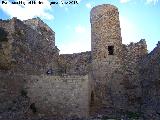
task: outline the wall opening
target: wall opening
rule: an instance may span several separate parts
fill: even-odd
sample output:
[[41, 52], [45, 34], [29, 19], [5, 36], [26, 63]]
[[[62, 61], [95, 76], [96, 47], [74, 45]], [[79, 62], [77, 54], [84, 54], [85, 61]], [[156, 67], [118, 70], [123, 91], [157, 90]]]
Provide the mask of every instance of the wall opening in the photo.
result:
[[91, 95], [91, 100], [90, 105], [93, 106], [94, 102], [94, 92], [92, 90]]
[[108, 55], [114, 55], [114, 46], [108, 46]]
[[30, 106], [30, 108], [34, 114], [37, 112], [37, 107], [36, 109], [35, 103], [32, 103]]

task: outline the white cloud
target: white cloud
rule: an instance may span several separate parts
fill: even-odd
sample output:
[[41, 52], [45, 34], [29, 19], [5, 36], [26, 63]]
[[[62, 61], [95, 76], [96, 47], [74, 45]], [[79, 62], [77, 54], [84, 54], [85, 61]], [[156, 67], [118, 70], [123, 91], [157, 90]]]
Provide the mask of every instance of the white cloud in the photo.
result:
[[68, 6], [69, 8], [70, 4], [66, 4], [64, 3], [69, 1], [65, 0], [59, 0], [59, 2], [58, 2], [60, 7], [63, 8], [64, 8], [65, 11], [68, 11], [69, 10]]
[[145, 1], [149, 4], [152, 3], [155, 5], [158, 1], [159, 0], [149, 0]]
[[[91, 39], [90, 26], [86, 27], [82, 27], [83, 29], [84, 30], [85, 28], [85, 32], [80, 32], [80, 33], [76, 31], [75, 32], [70, 40], [71, 41], [66, 41], [64, 44], [64, 42], [59, 46], [60, 52], [60, 54], [66, 54], [77, 53], [81, 52], [90, 51], [91, 49]], [[77, 25], [80, 26], [82, 25]], [[81, 28], [81, 27], [77, 27], [80, 28]]]
[[[19, 19], [24, 20], [29, 19], [35, 17], [42, 17], [42, 18], [50, 20], [50, 19], [54, 19], [53, 15], [52, 15], [47, 11], [51, 10], [50, 2], [47, 0], [43, 0], [43, 4], [38, 4], [39, 0], [35, 0], [37, 4], [29, 4], [27, 3], [31, 0], [22, 0], [26, 3], [25, 5], [11, 4], [11, 2], [10, 2], [7, 0], [6, 0], [7, 2], [7, 4], [0, 4], [0, 9], [1, 9], [5, 12], [11, 17], [17, 17]], [[17, 1], [19, 0], [14, 0]]]
[[87, 3], [86, 6], [88, 9], [91, 9], [92, 7], [91, 3]]
[[60, 46], [59, 45], [60, 53], [61, 54], [67, 54], [78, 53], [88, 51], [90, 51], [90, 39], [86, 39], [82, 38], [81, 40], [79, 39], [75, 39], [75, 40], [71, 42], [67, 42], [67, 43]]
[[84, 26], [80, 25], [79, 25], [75, 27], [75, 32], [78, 33], [83, 33], [87, 30], [86, 29]]
[[126, 3], [130, 1], [131, 0], [120, 0], [120, 3]]
[[[154, 4], [155, 5], [159, 0], [140, 0], [145, 2], [146, 1], [147, 4]], [[120, 0], [120, 3], [127, 3], [127, 2], [130, 2], [131, 0]], [[133, 0], [132, 1], [133, 1]], [[134, 1], [135, 1], [135, 0]]]

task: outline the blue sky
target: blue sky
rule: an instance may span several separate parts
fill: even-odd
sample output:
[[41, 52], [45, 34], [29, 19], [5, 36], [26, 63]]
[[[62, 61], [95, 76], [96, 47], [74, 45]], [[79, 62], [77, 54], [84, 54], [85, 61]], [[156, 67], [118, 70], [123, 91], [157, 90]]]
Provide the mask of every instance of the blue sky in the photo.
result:
[[22, 20], [29, 19], [35, 17], [39, 17], [46, 23], [55, 31], [56, 35], [56, 44], [60, 50], [60, 53], [73, 53], [86, 51], [90, 51], [91, 47], [90, 19], [90, 12], [91, 8], [97, 5], [104, 4], [112, 4], [118, 7], [120, 15], [121, 30], [122, 38], [124, 44], [128, 44], [131, 42], [137, 42], [141, 39], [146, 39], [148, 48], [149, 51], [153, 50], [157, 43], [160, 39], [160, 1], [158, 0], [78, 0], [78, 5], [66, 5], [62, 4], [54, 5], [50, 5], [50, 2], [58, 1], [60, 3], [70, 0], [42, 0], [44, 5], [39, 5], [38, 2], [40, 0], [34, 0], [38, 3], [34, 5], [28, 5], [28, 0], [23, 0], [26, 4], [24, 5], [14, 5], [9, 2], [18, 1], [20, 0], [4, 0], [8, 3], [2, 5], [2, 0], [0, 0], [0, 19], [9, 19], [13, 17], [16, 17]]

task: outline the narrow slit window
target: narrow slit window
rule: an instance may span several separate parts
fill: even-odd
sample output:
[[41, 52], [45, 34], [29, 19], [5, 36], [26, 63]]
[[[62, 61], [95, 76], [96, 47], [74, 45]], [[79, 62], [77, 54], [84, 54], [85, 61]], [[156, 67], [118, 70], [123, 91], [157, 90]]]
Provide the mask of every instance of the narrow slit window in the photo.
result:
[[114, 46], [108, 46], [108, 55], [114, 55]]
[[92, 90], [91, 95], [91, 100], [90, 105], [92, 106], [94, 103], [94, 94]]

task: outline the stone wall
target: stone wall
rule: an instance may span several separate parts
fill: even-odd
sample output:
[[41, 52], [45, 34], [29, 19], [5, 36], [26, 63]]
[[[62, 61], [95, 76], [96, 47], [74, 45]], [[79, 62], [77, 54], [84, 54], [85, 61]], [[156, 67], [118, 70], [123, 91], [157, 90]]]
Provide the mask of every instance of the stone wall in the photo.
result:
[[55, 32], [46, 24], [39, 18], [32, 18], [34, 19], [30, 19], [23, 21], [26, 25], [28, 25], [33, 29], [37, 31], [37, 32], [43, 36], [45, 36], [48, 43], [50, 47], [55, 47]]
[[[10, 71], [13, 72], [28, 74], [38, 74], [45, 73], [50, 67], [57, 68], [58, 66], [58, 59], [59, 51], [55, 45], [54, 47], [54, 32], [48, 30], [45, 24], [44, 23], [45, 28], [44, 30], [43, 25], [42, 21], [41, 23], [38, 22], [39, 27], [37, 28], [41, 29], [42, 28], [43, 30], [36, 31], [38, 30], [32, 28], [33, 26], [28, 25], [21, 21], [15, 18], [11, 19], [13, 20], [9, 20], [9, 22], [5, 22], [1, 21], [1, 28], [2, 28], [9, 33], [7, 37], [8, 39], [9, 40], [1, 43], [3, 47], [1, 51], [3, 51], [1, 53], [5, 54], [6, 58], [2, 61], [11, 61], [7, 63], [9, 64], [10, 62]], [[25, 21], [25, 23], [30, 23], [26, 21]], [[35, 20], [36, 22], [36, 19], [32, 19]]]
[[122, 80], [120, 84], [122, 86], [123, 90], [123, 92], [125, 100], [125, 109], [129, 111], [140, 111], [140, 106], [142, 98], [142, 94], [141, 81], [139, 77], [141, 76], [140, 72], [139, 71], [140, 67], [139, 63], [147, 54], [147, 47], [146, 43], [144, 39], [143, 39], [136, 43], [131, 43], [128, 45], [124, 45], [123, 50], [122, 61], [123, 59], [123, 64], [122, 68], [123, 74]]
[[12, 46], [11, 44], [13, 40], [12, 34], [14, 31], [14, 29], [13, 20], [4, 20], [6, 21], [0, 20], [0, 37], [1, 35], [0, 42], [0, 68], [6, 70], [11, 68], [12, 57], [11, 54]]
[[[61, 55], [59, 58], [59, 52], [58, 48], [54, 44], [54, 32], [45, 24], [41, 20], [37, 19], [33, 19], [26, 21], [21, 21], [15, 18], [5, 21], [0, 21], [1, 34], [5, 36], [0, 43], [0, 57], [3, 59], [0, 59], [0, 78], [1, 82], [0, 85], [2, 89], [0, 89], [0, 97], [1, 105], [0, 112], [0, 117], [6, 119], [11, 119], [18, 116], [22, 119], [32, 116], [36, 116], [40, 114], [40, 116], [51, 115], [62, 117], [87, 117], [89, 113], [90, 91], [88, 73], [88, 65], [90, 62], [91, 56], [90, 52], [81, 53], [70, 55]], [[63, 76], [63, 72], [62, 70], [60, 76], [45, 76], [46, 72], [50, 69], [58, 70], [63, 68], [66, 64], [72, 62], [72, 68], [66, 70], [68, 74], [87, 75], [85, 76]], [[33, 112], [36, 110], [36, 114], [31, 112]], [[42, 95], [42, 92], [47, 93]], [[61, 62], [64, 60], [66, 62]], [[8, 116], [9, 112], [11, 114]]]
[[39, 76], [33, 75], [15, 74], [3, 72], [0, 72], [0, 118], [9, 120], [18, 119], [38, 118], [50, 117], [58, 119], [71, 118], [79, 118], [84, 118], [88, 117], [89, 113], [90, 93], [90, 85], [88, 77], [88, 75], [84, 76], [53, 76], [41, 75]]
[[16, 119], [14, 120], [21, 119], [29, 118], [28, 113], [31, 113], [30, 106], [30, 101], [28, 97], [26, 96], [25, 87], [26, 81], [29, 80], [29, 76], [25, 76], [24, 74], [12, 74], [5, 71], [6, 72], [0, 72], [0, 119], [5, 120], [11, 120]]
[[90, 66], [91, 62], [91, 52], [89, 51], [80, 53], [68, 54], [61, 54], [59, 57], [59, 61], [58, 59], [59, 65], [59, 69], [63, 70], [62, 71], [62, 73], [69, 74], [85, 75], [89, 73]]
[[144, 116], [144, 119], [153, 119], [158, 120], [160, 117], [160, 89], [159, 91], [160, 83], [160, 43], [158, 43], [156, 48], [147, 55], [140, 63], [140, 71], [139, 71], [141, 76], [140, 77], [142, 89], [142, 99], [141, 110]]
[[68, 76], [70, 75], [64, 76], [50, 76], [42, 75], [40, 76], [31, 76], [31, 79], [27, 81], [27, 84], [26, 89], [28, 94], [27, 95], [35, 105], [37, 112], [43, 115], [59, 116], [60, 118], [81, 117], [87, 117], [89, 114], [89, 110], [90, 94], [89, 89], [90, 87], [89, 82], [88, 75], [84, 76]]

